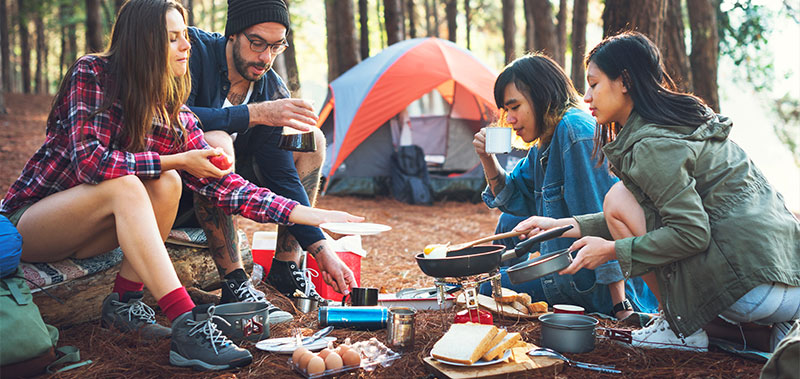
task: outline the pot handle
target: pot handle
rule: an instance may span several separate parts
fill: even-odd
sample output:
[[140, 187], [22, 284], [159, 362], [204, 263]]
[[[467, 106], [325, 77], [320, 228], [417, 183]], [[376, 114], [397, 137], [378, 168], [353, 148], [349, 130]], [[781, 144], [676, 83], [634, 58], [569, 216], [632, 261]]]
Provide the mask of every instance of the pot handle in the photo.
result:
[[567, 225], [565, 226], [551, 229], [540, 233], [517, 244], [514, 249], [502, 255], [502, 261], [514, 258], [518, 258], [529, 252], [533, 247], [537, 243], [559, 237], [560, 236], [567, 231], [573, 228], [573, 225]]

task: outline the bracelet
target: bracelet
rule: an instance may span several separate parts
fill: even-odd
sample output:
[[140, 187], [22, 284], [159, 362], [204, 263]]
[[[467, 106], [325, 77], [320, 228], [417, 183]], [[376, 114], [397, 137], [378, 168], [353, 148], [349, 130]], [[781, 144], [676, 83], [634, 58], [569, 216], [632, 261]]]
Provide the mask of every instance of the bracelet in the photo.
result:
[[633, 310], [633, 308], [629, 300], [625, 299], [618, 303], [613, 306], [613, 312], [616, 314], [618, 312], [626, 310]]

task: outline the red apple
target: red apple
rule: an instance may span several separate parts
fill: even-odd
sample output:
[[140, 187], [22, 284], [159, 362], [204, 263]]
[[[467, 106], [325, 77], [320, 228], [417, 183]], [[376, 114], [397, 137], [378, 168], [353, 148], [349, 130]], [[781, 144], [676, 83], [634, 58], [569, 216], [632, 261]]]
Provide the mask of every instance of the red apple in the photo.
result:
[[221, 170], [226, 170], [230, 168], [232, 164], [232, 163], [225, 154], [219, 154], [221, 155], [209, 157], [210, 162], [213, 164]]

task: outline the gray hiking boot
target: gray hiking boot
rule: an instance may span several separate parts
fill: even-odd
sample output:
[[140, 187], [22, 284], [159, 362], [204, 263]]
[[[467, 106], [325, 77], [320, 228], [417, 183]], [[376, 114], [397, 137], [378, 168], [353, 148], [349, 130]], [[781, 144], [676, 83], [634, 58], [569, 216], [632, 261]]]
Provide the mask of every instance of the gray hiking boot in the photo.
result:
[[264, 292], [257, 290], [252, 284], [245, 274], [243, 270], [239, 269], [227, 274], [222, 282], [222, 296], [220, 304], [239, 302], [258, 302], [266, 304], [269, 316], [268, 321], [270, 325], [291, 321], [294, 317], [289, 313], [282, 310], [266, 300]]
[[172, 326], [173, 331], [170, 352], [170, 363], [175, 366], [190, 367], [198, 371], [219, 370], [245, 366], [252, 362], [252, 354], [247, 350], [239, 347], [231, 341], [218, 330], [215, 322], [228, 323], [223, 318], [214, 315], [214, 305], [208, 304], [197, 306], [192, 310], [181, 315], [173, 321]]
[[141, 301], [143, 297], [143, 291], [138, 291], [134, 292], [126, 292], [120, 300], [118, 293], [112, 293], [104, 299], [101, 310], [101, 326], [108, 328], [113, 328], [123, 332], [138, 332], [147, 339], [155, 339], [166, 338], [171, 335], [171, 329], [156, 323], [154, 310]]

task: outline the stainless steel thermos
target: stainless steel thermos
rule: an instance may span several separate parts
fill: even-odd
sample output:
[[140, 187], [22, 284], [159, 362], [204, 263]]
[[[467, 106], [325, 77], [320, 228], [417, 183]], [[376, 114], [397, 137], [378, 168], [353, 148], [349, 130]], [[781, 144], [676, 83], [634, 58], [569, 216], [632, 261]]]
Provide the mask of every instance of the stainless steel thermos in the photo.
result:
[[366, 306], [350, 307], [328, 306], [321, 306], [318, 310], [318, 320], [321, 327], [332, 325], [338, 328], [350, 328], [364, 330], [376, 330], [386, 328], [388, 320], [388, 308], [381, 306]]

